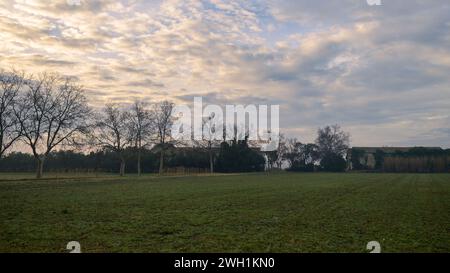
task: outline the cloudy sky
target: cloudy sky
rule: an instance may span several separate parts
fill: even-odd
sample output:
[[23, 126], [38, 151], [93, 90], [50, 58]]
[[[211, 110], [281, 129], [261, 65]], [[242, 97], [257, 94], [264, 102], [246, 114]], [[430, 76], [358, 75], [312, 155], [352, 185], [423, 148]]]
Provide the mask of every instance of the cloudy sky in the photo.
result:
[[356, 146], [396, 146], [417, 145], [450, 147], [450, 0], [382, 0], [382, 6], [369, 6], [366, 0], [325, 0], [321, 1], [289, 0], [236, 1], [232, 0], [145, 0], [81, 0], [77, 6], [77, 0], [0, 0], [0, 68], [7, 69], [12, 67], [30, 72], [55, 71], [78, 78], [85, 87], [92, 104], [98, 107], [106, 102], [130, 102], [137, 98], [153, 101], [171, 99], [178, 103], [192, 101], [194, 96], [203, 96], [207, 102], [218, 104], [234, 103], [247, 104], [279, 104], [281, 108], [281, 126], [288, 135], [297, 137], [302, 141], [312, 141], [317, 128], [329, 124], [339, 124], [352, 135], [352, 144]]

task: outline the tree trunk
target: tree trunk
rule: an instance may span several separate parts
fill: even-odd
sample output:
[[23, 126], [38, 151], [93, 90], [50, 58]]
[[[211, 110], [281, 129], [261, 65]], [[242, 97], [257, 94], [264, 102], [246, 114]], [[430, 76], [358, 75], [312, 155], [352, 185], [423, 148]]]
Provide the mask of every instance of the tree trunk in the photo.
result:
[[125, 159], [121, 158], [120, 171], [120, 176], [124, 176], [125, 174], [125, 170], [126, 164]]
[[211, 148], [209, 151], [210, 168], [211, 175], [212, 174], [214, 173], [214, 169], [213, 154]]
[[41, 179], [43, 176], [43, 170], [45, 159], [43, 158], [38, 157], [36, 160], [37, 161], [36, 172], [36, 177], [37, 179]]
[[141, 148], [138, 148], [137, 161], [137, 172], [138, 176], [141, 176]]
[[160, 156], [160, 160], [159, 173], [160, 175], [163, 174], [164, 162], [164, 150], [161, 150]]

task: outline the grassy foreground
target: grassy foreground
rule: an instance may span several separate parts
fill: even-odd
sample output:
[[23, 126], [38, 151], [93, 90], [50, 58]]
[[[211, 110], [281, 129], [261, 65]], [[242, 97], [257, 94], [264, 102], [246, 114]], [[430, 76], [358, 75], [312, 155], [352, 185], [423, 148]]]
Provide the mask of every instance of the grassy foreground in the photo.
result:
[[66, 252], [65, 247], [69, 241], [80, 241], [83, 252], [366, 252], [366, 244], [370, 241], [380, 241], [383, 252], [450, 252], [450, 174], [281, 174], [275, 175], [256, 174], [229, 176], [172, 178], [150, 176], [141, 178], [131, 177], [121, 179], [117, 177], [10, 181], [0, 178], [0, 252]]

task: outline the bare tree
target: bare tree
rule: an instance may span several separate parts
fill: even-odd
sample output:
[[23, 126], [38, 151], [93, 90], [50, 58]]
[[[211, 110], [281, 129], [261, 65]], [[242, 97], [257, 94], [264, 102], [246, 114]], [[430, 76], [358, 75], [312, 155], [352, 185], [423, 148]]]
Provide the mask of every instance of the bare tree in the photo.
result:
[[24, 73], [15, 71], [14, 70], [10, 72], [0, 71], [0, 159], [4, 154], [21, 136], [21, 131], [19, 123], [14, 113], [14, 107], [24, 82]]
[[219, 147], [222, 142], [223, 132], [223, 121], [215, 119], [215, 113], [210, 114], [212, 115], [202, 118], [202, 141], [197, 140], [193, 143], [198, 147], [208, 152], [210, 171], [212, 173], [214, 173], [214, 155], [215, 157], [214, 148]]
[[303, 144], [300, 142], [295, 138], [290, 138], [286, 140], [285, 150], [286, 149], [284, 154], [283, 156], [284, 160], [288, 163], [289, 167], [293, 167], [298, 160], [299, 156], [300, 158], [301, 151]]
[[270, 151], [266, 152], [268, 163], [268, 168], [271, 169], [275, 168], [282, 169], [283, 161], [285, 160], [285, 156], [287, 152], [287, 142], [284, 135], [280, 133], [279, 137], [279, 141], [277, 149], [273, 151]]
[[141, 156], [143, 147], [147, 146], [149, 143], [148, 141], [154, 132], [154, 127], [153, 116], [151, 112], [145, 108], [148, 106], [143, 102], [139, 101], [135, 101], [131, 108], [130, 115], [130, 120], [131, 132], [133, 136], [134, 145], [137, 153], [137, 172], [140, 177], [141, 173]]
[[44, 73], [34, 77], [32, 76], [24, 82], [26, 89], [15, 106], [15, 115], [20, 126], [23, 136], [23, 140], [31, 149], [37, 163], [36, 175], [37, 179], [42, 177], [45, 160], [50, 152], [56, 147], [66, 145], [75, 145], [79, 137], [87, 131], [90, 112], [84, 92], [81, 86], [77, 85], [69, 78], [63, 77], [58, 74], [52, 74]]
[[159, 150], [160, 156], [159, 174], [162, 174], [164, 170], [164, 158], [166, 150], [172, 145], [174, 144], [173, 140], [171, 136], [171, 129], [174, 122], [174, 118], [172, 114], [175, 104], [168, 101], [164, 101], [153, 105], [152, 113], [154, 118], [154, 123], [156, 132], [156, 136], [157, 148]]
[[91, 136], [95, 144], [107, 150], [115, 152], [119, 157], [121, 162], [120, 167], [120, 176], [125, 176], [126, 158], [126, 150], [133, 142], [133, 133], [132, 128], [130, 125], [130, 113], [124, 110], [121, 110], [117, 104], [107, 104], [102, 113], [97, 116], [97, 120], [95, 128]]

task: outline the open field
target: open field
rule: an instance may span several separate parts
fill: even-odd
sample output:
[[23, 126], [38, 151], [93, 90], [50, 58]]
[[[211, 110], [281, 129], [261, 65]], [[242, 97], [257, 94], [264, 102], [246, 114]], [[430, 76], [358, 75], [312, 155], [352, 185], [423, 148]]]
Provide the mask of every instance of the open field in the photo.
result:
[[275, 175], [251, 174], [230, 176], [172, 178], [151, 176], [120, 178], [111, 176], [93, 178], [8, 181], [8, 177], [0, 175], [0, 252], [65, 252], [65, 246], [70, 241], [80, 241], [83, 252], [366, 252], [365, 248], [368, 241], [380, 241], [383, 252], [450, 252], [450, 174], [279, 174]]
[[[110, 178], [118, 176], [110, 173], [74, 173], [69, 172], [65, 173], [46, 173], [45, 178], [49, 180], [62, 179], [66, 179], [87, 178]], [[36, 174], [33, 172], [23, 172], [19, 173], [0, 173], [0, 182], [4, 181], [8, 181], [15, 180], [13, 181], [26, 180], [33, 180], [36, 178]]]

